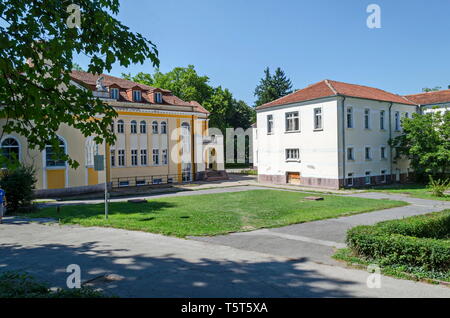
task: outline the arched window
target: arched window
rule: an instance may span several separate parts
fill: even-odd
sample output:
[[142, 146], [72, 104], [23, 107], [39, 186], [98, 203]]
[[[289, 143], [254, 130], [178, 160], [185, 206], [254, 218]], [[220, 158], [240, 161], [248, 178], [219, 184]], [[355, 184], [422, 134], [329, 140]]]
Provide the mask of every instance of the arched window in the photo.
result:
[[152, 133], [154, 134], [158, 134], [158, 123], [157, 121], [153, 121], [152, 124]]
[[185, 151], [189, 152], [190, 146], [190, 126], [188, 123], [184, 122], [183, 122], [181, 126], [181, 131], [183, 150], [182, 148], [183, 153]]
[[167, 124], [166, 122], [162, 122], [161, 125], [161, 134], [167, 134]]
[[145, 121], [141, 121], [140, 124], [140, 133], [142, 134], [146, 134], [146, 123]]
[[2, 152], [3, 157], [7, 159], [9, 161], [15, 161], [20, 159], [19, 154], [19, 144], [17, 140], [11, 137], [9, 137], [4, 140], [1, 144]]
[[96, 144], [93, 137], [89, 137], [86, 139], [85, 146], [85, 154], [86, 166], [89, 167], [93, 167], [94, 165], [94, 157], [98, 152], [98, 144]]
[[58, 151], [51, 145], [47, 145], [45, 149], [46, 153], [46, 166], [49, 167], [58, 167], [65, 166], [66, 164], [65, 160], [62, 159], [60, 155], [61, 153], [66, 154], [66, 146], [64, 142], [60, 137], [59, 139], [59, 144], [60, 152], [56, 152]]
[[124, 133], [124, 121], [122, 120], [118, 120], [117, 125], [117, 133]]
[[136, 134], [137, 132], [137, 122], [133, 120], [134, 121], [131, 121], [130, 129], [130, 133], [132, 134]]

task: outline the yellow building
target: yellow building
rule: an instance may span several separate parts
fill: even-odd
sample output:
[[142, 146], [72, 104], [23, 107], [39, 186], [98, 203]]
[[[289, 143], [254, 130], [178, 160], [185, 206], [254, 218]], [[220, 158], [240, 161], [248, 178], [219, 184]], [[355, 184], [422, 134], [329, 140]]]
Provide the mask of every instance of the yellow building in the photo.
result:
[[[25, 137], [18, 135], [3, 135], [0, 142], [4, 154], [15, 153], [21, 162], [32, 165], [36, 168], [37, 188], [37, 195], [49, 195], [74, 194], [103, 190], [105, 180], [112, 188], [186, 182], [197, 180], [208, 180], [208, 176], [221, 177], [226, 178], [223, 161], [223, 149], [221, 136], [209, 136], [208, 121], [208, 111], [195, 101], [185, 102], [167, 90], [152, 87], [104, 74], [96, 75], [80, 71], [72, 71], [72, 84], [92, 90], [94, 95], [115, 108], [118, 114], [113, 126], [116, 140], [115, 145], [95, 144], [93, 136], [86, 138], [78, 130], [63, 124], [57, 132], [65, 152], [73, 159], [81, 163], [77, 169], [70, 168], [66, 162], [55, 160], [50, 145], [42, 152], [28, 148]], [[106, 169], [102, 171], [94, 171], [94, 156], [106, 154]]]

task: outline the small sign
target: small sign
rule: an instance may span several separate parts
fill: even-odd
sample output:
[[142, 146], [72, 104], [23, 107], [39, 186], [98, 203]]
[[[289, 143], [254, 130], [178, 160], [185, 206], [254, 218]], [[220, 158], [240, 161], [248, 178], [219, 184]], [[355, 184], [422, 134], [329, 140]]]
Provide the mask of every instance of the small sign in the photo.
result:
[[94, 155], [94, 170], [97, 171], [103, 171], [104, 169], [104, 156], [102, 155]]

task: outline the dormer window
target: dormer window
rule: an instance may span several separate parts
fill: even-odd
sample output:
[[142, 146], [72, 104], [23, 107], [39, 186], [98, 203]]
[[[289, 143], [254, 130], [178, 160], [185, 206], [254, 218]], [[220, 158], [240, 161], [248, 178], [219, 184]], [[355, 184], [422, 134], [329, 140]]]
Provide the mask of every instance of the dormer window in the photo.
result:
[[157, 103], [161, 104], [162, 102], [162, 93], [160, 92], [156, 92], [155, 95], [155, 103]]
[[119, 89], [117, 88], [111, 88], [110, 91], [110, 96], [112, 99], [116, 99], [116, 101], [119, 97]]
[[133, 90], [133, 101], [138, 102], [142, 101], [141, 100], [141, 91], [139, 90]]

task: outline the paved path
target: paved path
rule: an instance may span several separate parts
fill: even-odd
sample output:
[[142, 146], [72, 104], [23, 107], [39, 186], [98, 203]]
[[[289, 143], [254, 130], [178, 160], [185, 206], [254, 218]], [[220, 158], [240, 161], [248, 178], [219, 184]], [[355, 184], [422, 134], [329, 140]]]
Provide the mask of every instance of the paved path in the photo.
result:
[[195, 240], [233, 247], [243, 250], [253, 251], [294, 258], [305, 257], [313, 261], [334, 265], [338, 263], [329, 256], [334, 254], [335, 248], [340, 248], [345, 246], [346, 231], [350, 228], [359, 225], [370, 225], [381, 221], [395, 219], [449, 209], [450, 209], [450, 201], [441, 201], [418, 199], [400, 195], [394, 195], [382, 193], [359, 193], [348, 196], [365, 198], [401, 200], [409, 203], [411, 205], [355, 215], [292, 225], [278, 228], [257, 230], [249, 232], [236, 233], [211, 237], [190, 237]]
[[[77, 264], [81, 267], [82, 281], [92, 281], [93, 286], [102, 288], [109, 293], [124, 297], [450, 297], [450, 288], [403, 280], [399, 280], [382, 276], [380, 289], [369, 289], [365, 283], [369, 274], [364, 271], [314, 263], [306, 257], [295, 259], [196, 241], [180, 239], [142, 232], [104, 228], [51, 225], [45, 225], [8, 218], [5, 224], [0, 225], [0, 270], [26, 270], [54, 286], [63, 287], [67, 278], [66, 267], [70, 264]], [[112, 279], [104, 279], [105, 275], [111, 275]]]

